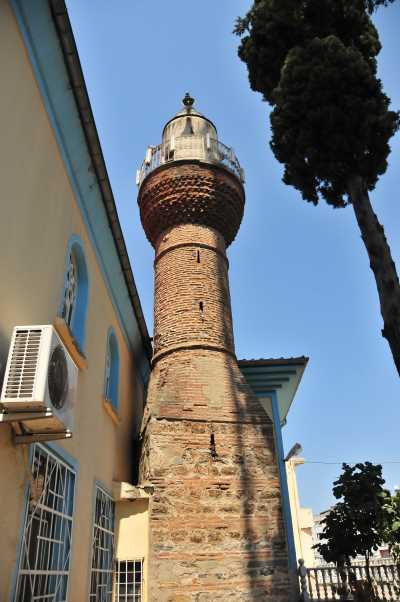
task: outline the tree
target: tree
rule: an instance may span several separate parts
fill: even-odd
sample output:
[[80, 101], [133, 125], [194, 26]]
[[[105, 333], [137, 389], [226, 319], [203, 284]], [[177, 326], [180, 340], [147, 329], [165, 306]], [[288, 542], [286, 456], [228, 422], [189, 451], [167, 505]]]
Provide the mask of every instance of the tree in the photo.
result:
[[[398, 489], [393, 496], [387, 497], [385, 508], [387, 515], [386, 527], [384, 535], [384, 540], [389, 546], [390, 551], [399, 570], [400, 568], [400, 492]], [[400, 570], [399, 575], [400, 577]]]
[[382, 476], [382, 466], [366, 462], [351, 466], [345, 463], [342, 466], [342, 474], [333, 484], [333, 493], [336, 499], [341, 500], [331, 510], [322, 522], [324, 528], [322, 533], [323, 541], [315, 546], [327, 562], [333, 562], [340, 564], [342, 557], [350, 565], [350, 559], [362, 554], [365, 559], [367, 580], [372, 592], [370, 569], [370, 556], [372, 551], [377, 549], [385, 539], [388, 527], [387, 503], [390, 496], [389, 492], [383, 488], [385, 482]]
[[356, 538], [357, 534], [355, 527], [354, 522], [348, 513], [345, 505], [339, 502], [331, 509], [322, 522], [324, 526], [322, 542], [314, 546], [328, 563], [334, 563], [339, 566], [343, 564], [350, 565], [351, 559], [354, 555], [354, 551], [357, 546]]
[[388, 6], [389, 4], [394, 2], [396, 0], [366, 0], [366, 7], [370, 14], [380, 6]]
[[376, 58], [381, 48], [378, 33], [368, 15], [380, 5], [386, 5], [394, 0], [256, 0], [246, 16], [237, 20], [235, 31], [241, 38], [239, 57], [247, 64], [251, 88], [262, 93], [265, 100], [272, 105], [271, 121], [272, 133], [271, 147], [276, 157], [284, 166], [283, 181], [298, 189], [304, 199], [316, 205], [322, 199], [337, 209], [352, 204], [376, 282], [384, 326], [382, 334], [388, 341], [395, 364], [400, 376], [400, 283], [384, 232], [373, 210], [369, 197], [379, 178], [387, 170], [387, 160], [390, 150], [389, 141], [400, 125], [400, 114], [389, 110], [389, 101], [377, 76]]

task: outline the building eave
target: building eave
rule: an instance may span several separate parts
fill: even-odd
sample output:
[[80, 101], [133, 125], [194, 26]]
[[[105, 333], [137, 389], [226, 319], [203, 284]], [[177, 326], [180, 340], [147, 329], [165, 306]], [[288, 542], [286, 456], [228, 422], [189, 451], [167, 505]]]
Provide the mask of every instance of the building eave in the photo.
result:
[[309, 358], [302, 356], [301, 357], [283, 358], [265, 358], [245, 360], [247, 359], [238, 360], [239, 366], [247, 382], [257, 397], [262, 401], [270, 399], [272, 395], [276, 396], [279, 408], [279, 416], [281, 424], [285, 424], [287, 416], [308, 362]]
[[65, 63], [80, 119], [85, 136], [94, 171], [98, 182], [111, 231], [113, 236], [133, 309], [137, 319], [145, 350], [150, 360], [152, 355], [152, 349], [149, 335], [137, 290], [117, 212], [114, 198], [95, 122], [74, 37], [66, 5], [64, 0], [49, 0], [51, 10], [56, 30], [64, 57]]
[[244, 366], [263, 366], [296, 365], [301, 365], [306, 366], [309, 360], [309, 358], [305, 356], [298, 356], [300, 357], [282, 358], [271, 358], [249, 359], [243, 359], [239, 360], [239, 365]]

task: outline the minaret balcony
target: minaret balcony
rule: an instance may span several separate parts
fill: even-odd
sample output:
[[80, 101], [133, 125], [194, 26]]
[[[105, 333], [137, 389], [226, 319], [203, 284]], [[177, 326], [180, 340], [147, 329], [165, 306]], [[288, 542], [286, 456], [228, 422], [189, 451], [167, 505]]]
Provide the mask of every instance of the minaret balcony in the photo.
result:
[[226, 169], [232, 173], [244, 184], [244, 171], [241, 167], [233, 149], [227, 146], [217, 139], [213, 138], [208, 134], [204, 135], [188, 134], [190, 135], [171, 136], [157, 146], [149, 146], [147, 150], [145, 158], [141, 167], [137, 172], [136, 177], [136, 184], [140, 187], [144, 179], [154, 170], [163, 165], [180, 161], [198, 161], [213, 164]]

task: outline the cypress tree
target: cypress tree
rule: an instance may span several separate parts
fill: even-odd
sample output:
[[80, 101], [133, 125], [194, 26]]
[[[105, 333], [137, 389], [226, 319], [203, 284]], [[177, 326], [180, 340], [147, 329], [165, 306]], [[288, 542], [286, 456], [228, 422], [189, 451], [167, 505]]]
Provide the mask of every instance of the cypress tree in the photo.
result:
[[336, 208], [352, 205], [376, 282], [384, 326], [381, 332], [388, 342], [400, 376], [400, 283], [384, 231], [373, 210], [369, 196], [381, 175], [385, 173], [390, 150], [389, 141], [400, 125], [400, 115], [389, 108], [390, 101], [383, 91], [381, 82], [378, 78], [376, 58], [381, 48], [378, 33], [369, 15], [379, 6], [385, 6], [394, 0], [256, 0], [245, 18], [238, 18], [234, 31], [241, 39], [238, 55], [247, 65], [251, 89], [262, 93], [264, 98], [273, 108], [270, 116], [272, 133], [271, 147], [275, 156], [284, 166], [283, 181], [299, 190], [303, 199], [316, 205], [321, 199]]

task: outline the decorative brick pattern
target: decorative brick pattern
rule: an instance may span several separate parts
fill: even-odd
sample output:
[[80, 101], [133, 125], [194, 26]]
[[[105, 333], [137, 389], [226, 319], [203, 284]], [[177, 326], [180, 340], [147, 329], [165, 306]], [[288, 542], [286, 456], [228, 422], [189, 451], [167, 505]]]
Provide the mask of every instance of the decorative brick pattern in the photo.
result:
[[232, 242], [239, 228], [243, 214], [244, 204], [244, 190], [239, 180], [227, 170], [208, 164], [193, 161], [188, 163], [184, 162], [170, 164], [160, 167], [147, 176], [140, 188], [138, 201], [140, 209], [142, 224], [149, 240], [154, 247], [158, 238], [166, 229], [179, 224], [199, 224], [212, 227], [220, 232], [224, 236], [227, 246]]
[[240, 183], [225, 170], [192, 164], [170, 166], [147, 177], [140, 191], [141, 216], [147, 235], [155, 247], [154, 358], [142, 431], [143, 447], [140, 465], [140, 481], [151, 481], [156, 488], [150, 504], [149, 602], [288, 602], [293, 592], [288, 573], [287, 553], [281, 508], [280, 487], [272, 423], [242, 376], [235, 357], [228, 275], [228, 263], [224, 249], [237, 232], [242, 214], [244, 197]]

